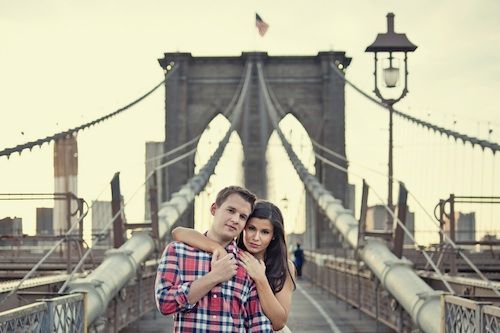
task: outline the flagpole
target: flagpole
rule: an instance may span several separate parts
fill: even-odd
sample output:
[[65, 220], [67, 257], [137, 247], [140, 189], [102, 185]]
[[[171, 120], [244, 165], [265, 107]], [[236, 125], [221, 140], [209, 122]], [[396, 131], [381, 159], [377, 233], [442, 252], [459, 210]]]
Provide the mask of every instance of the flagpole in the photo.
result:
[[253, 35], [254, 36], [253, 39], [254, 40], [253, 45], [254, 53], [257, 52], [258, 52], [257, 47], [258, 41], [257, 37], [257, 33], [255, 32], [255, 28], [254, 26]]
[[255, 24], [258, 30], [260, 37], [264, 37], [269, 27], [269, 23], [268, 25], [256, 11], [255, 16], [256, 21]]

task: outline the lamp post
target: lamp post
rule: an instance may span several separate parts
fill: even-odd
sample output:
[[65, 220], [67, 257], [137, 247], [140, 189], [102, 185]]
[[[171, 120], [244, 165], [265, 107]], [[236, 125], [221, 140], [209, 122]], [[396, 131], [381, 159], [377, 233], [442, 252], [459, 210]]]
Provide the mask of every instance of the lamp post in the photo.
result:
[[[407, 84], [408, 71], [407, 68], [407, 53], [415, 51], [417, 46], [410, 42], [404, 33], [402, 34], [394, 32], [394, 13], [387, 13], [387, 32], [378, 34], [374, 42], [366, 48], [365, 52], [374, 52], [374, 77], [375, 85], [374, 92], [379, 99], [389, 108], [389, 132], [388, 165], [388, 195], [387, 204], [393, 210], [393, 188], [392, 190], [393, 179], [393, 105], [402, 99], [408, 93]], [[404, 55], [404, 86], [399, 96], [395, 98], [384, 98], [381, 93], [378, 87], [378, 53], [388, 53], [387, 63], [383, 69], [383, 74], [386, 88], [392, 89], [397, 86], [401, 74], [397, 63], [398, 59], [392, 54]], [[387, 221], [387, 228], [392, 231], [392, 216]]]

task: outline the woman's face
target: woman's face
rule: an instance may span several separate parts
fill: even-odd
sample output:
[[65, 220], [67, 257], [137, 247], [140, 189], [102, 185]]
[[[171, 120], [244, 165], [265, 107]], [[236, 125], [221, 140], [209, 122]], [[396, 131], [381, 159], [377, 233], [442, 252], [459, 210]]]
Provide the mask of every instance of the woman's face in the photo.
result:
[[246, 248], [248, 252], [249, 252], [259, 259], [263, 259], [266, 250], [274, 235], [274, 229], [272, 224], [270, 220], [253, 217], [248, 220], [248, 221], [243, 232], [243, 241]]

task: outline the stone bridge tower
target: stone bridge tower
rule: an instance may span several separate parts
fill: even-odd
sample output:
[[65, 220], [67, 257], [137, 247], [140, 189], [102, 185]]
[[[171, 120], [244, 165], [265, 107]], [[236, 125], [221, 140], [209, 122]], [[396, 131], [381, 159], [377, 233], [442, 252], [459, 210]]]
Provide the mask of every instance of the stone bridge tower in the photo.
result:
[[[270, 56], [263, 52], [244, 53], [238, 57], [195, 57], [188, 53], [165, 53], [159, 63], [165, 70], [171, 62], [177, 67], [166, 83], [165, 105], [166, 115], [164, 151], [168, 151], [184, 143], [202, 133], [212, 119], [218, 114], [223, 112], [235, 93], [242, 78], [247, 60], [261, 61], [267, 81], [286, 113], [292, 113], [304, 127], [313, 140], [345, 156], [344, 82], [330, 68], [330, 62], [341, 64], [345, 69], [349, 64], [351, 59], [346, 57], [344, 52], [321, 52], [314, 56]], [[244, 112], [237, 130], [242, 142], [244, 153], [244, 173], [246, 186], [260, 197], [267, 198], [267, 185], [265, 153], [268, 140], [273, 130], [258, 89], [257, 73], [254, 67], [249, 95], [244, 104]], [[164, 174], [162, 183], [163, 201], [167, 200], [194, 174], [194, 157], [172, 165]], [[312, 240], [309, 247], [322, 247], [331, 246], [334, 241], [327, 223], [308, 199], [307, 229]], [[325, 166], [316, 161], [316, 176], [335, 197], [343, 201], [346, 206], [347, 174]], [[183, 218], [182, 225], [193, 226], [192, 210]]]

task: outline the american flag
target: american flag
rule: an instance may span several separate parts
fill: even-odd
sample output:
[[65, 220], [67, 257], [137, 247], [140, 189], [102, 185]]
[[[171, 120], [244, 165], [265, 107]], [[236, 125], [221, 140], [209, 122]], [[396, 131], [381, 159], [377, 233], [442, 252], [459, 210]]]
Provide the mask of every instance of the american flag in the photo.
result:
[[256, 12], [256, 26], [260, 35], [260, 36], [264, 36], [267, 31], [269, 27], [269, 25], [265, 22], [263, 20]]

